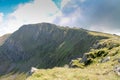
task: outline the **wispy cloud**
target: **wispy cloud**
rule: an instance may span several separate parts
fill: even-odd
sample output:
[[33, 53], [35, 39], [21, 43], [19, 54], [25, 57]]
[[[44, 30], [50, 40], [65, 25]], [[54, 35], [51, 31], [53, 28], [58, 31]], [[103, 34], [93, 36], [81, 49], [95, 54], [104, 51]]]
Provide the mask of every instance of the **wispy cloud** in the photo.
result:
[[[82, 27], [88, 29], [100, 31], [105, 32], [114, 33], [118, 33], [116, 34], [120, 33], [120, 15], [119, 17], [120, 11], [120, 1], [118, 0], [71, 0], [62, 10], [62, 16], [58, 16], [55, 21], [55, 23], [63, 25], [66, 25]], [[67, 23], [63, 23], [64, 19], [68, 18], [66, 19], [68, 19]]]

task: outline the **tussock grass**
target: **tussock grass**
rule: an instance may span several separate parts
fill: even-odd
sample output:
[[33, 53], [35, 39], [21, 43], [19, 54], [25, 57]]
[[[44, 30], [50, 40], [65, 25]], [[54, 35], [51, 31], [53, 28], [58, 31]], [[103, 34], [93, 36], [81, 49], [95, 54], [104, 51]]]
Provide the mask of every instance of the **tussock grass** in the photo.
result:
[[120, 77], [117, 76], [112, 70], [111, 62], [109, 65], [105, 64], [97, 64], [87, 67], [83, 69], [77, 68], [61, 68], [55, 67], [57, 68], [50, 69], [44, 70], [46, 69], [41, 69], [33, 74], [33, 75], [27, 78], [27, 80], [119, 80], [120, 78]]

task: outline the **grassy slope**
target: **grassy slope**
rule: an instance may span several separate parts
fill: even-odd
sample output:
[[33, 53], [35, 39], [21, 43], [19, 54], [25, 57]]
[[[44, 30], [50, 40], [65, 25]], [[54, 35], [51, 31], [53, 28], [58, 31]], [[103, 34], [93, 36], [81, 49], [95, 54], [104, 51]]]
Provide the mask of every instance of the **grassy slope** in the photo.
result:
[[[89, 32], [89, 34], [91, 34], [95, 36], [106, 36], [110, 37], [108, 39], [104, 39], [100, 41], [99, 40], [99, 44], [106, 44], [108, 45], [103, 47], [103, 46], [99, 49], [94, 49], [94, 51], [90, 51], [90, 52], [94, 52], [94, 54], [96, 50], [100, 50], [106, 48], [105, 50], [107, 49], [108, 51], [108, 55], [105, 56], [109, 56], [111, 57], [110, 61], [109, 61], [105, 63], [99, 63], [98, 61], [102, 58], [104, 57], [98, 57], [94, 59], [95, 62], [83, 68], [84, 69], [78, 68], [64, 68], [66, 67], [59, 68], [55, 67], [57, 68], [50, 69], [44, 70], [46, 69], [41, 69], [37, 71], [31, 76], [26, 79], [29, 80], [120, 80], [120, 77], [116, 75], [114, 71], [113, 70], [114, 66], [119, 65], [118, 60], [114, 61], [114, 59], [119, 58], [120, 58], [120, 37], [118, 36], [107, 34], [100, 33], [96, 32]], [[118, 44], [118, 46], [115, 46], [111, 45], [113, 46], [112, 50], [110, 47], [112, 46], [109, 44]], [[108, 50], [108, 48], [109, 48], [111, 49]]]
[[[97, 42], [101, 44], [105, 42], [106, 43], [108, 43], [108, 41], [112, 41], [114, 43], [118, 43], [119, 45], [119, 36], [107, 34], [103, 33], [86, 31], [78, 29], [69, 29], [61, 28], [58, 30], [65, 30], [66, 36], [65, 40], [64, 40], [57, 45], [57, 47], [55, 45], [53, 44], [48, 43], [48, 44], [42, 47], [43, 50], [44, 48], [46, 52], [42, 52], [40, 47], [37, 49], [33, 48], [38, 44], [36, 44], [32, 46], [28, 45], [26, 46], [26, 50], [28, 49], [28, 51], [32, 49], [32, 48], [35, 49], [34, 51], [37, 55], [32, 56], [28, 61], [22, 61], [17, 64], [17, 68], [21, 69], [22, 70], [30, 69], [31, 66], [38, 66], [38, 68], [60, 66], [64, 66], [65, 64], [69, 64], [70, 60], [73, 58], [80, 56], [83, 56], [80, 54], [82, 54], [89, 51], [92, 48], [93, 44]], [[35, 73], [36, 76], [33, 75], [29, 78], [27, 79], [34, 80], [59, 80], [58, 78], [61, 76], [61, 79], [60, 80], [64, 80], [64, 79], [68, 78], [67, 80], [79, 80], [83, 79], [84, 80], [86, 77], [86, 80], [100, 80], [98, 79], [101, 75], [102, 80], [116, 80], [120, 77], [118, 77], [112, 72], [111, 72], [106, 75], [103, 74], [112, 70], [113, 66], [112, 66], [114, 63], [117, 64], [117, 62], [112, 62], [112, 60], [104, 64], [95, 63], [88, 66], [83, 69], [78, 68], [74, 69], [64, 68], [55, 68], [47, 70], [41, 70]], [[24, 73], [16, 73], [16, 74], [7, 74], [3, 76], [1, 76], [0, 80], [13, 80], [14, 77], [14, 80], [24, 80], [26, 74]], [[60, 36], [59, 36], [53, 35], [55, 36], [51, 36], [55, 39], [59, 40]], [[120, 57], [119, 56], [120, 53], [115, 56], [112, 56], [112, 58]], [[21, 36], [21, 39], [28, 39], [26, 38], [25, 38]], [[59, 33], [57, 33], [57, 35], [62, 35]], [[43, 53], [43, 54], [42, 55], [37, 53]], [[51, 48], [50, 47], [50, 46], [55, 46]], [[55, 51], [51, 51], [54, 50], [54, 48], [55, 47]], [[27, 44], [28, 43], [23, 43], [23, 44]], [[48, 53], [45, 55], [44, 53]], [[70, 76], [68, 75], [66, 74], [70, 74]], [[113, 50], [114, 52], [116, 49]], [[31, 44], [33, 44], [32, 41]], [[97, 59], [98, 58], [94, 59], [97, 60]], [[15, 75], [17, 76], [15, 77], [14, 75]], [[48, 77], [46, 76], [47, 74], [48, 76]], [[29, 43], [31, 42], [27, 42]], [[29, 48], [27, 48], [28, 46]], [[112, 48], [111, 50], [112, 52]], [[58, 75], [57, 73], [58, 71]], [[42, 73], [42, 77], [41, 75]], [[58, 77], [56, 77], [57, 75]], [[19, 38], [18, 39], [19, 41]], [[43, 59], [40, 59], [41, 58]], [[38, 79], [37, 78], [38, 76]]]
[[69, 69], [71, 68], [56, 68], [44, 70], [46, 69], [43, 70], [41, 68], [40, 70], [35, 72], [32, 76], [28, 77], [27, 80], [119, 80], [120, 78], [120, 77], [116, 76], [117, 75], [113, 72], [108, 72], [112, 69], [107, 67], [112, 65], [102, 64], [100, 65], [93, 65], [86, 68], [85, 69], [75, 68]]
[[38, 24], [30, 25], [26, 25], [21, 28], [10, 36], [9, 40], [3, 46], [3, 52], [7, 54], [12, 60], [11, 61], [16, 64], [16, 69], [25, 72], [23, 71], [27, 71], [33, 66], [40, 68], [51, 68], [57, 66], [64, 66], [65, 64], [69, 64], [70, 60], [77, 57], [82, 57], [82, 56], [85, 52], [89, 51], [91, 46], [97, 41], [108, 38], [107, 36], [100, 36], [98, 35], [96, 36], [89, 34], [89, 31], [83, 29], [67, 28], [62, 27], [51, 24], [47, 24], [45, 23], [43, 24]]
[[[83, 68], [84, 69], [78, 68], [72, 68], [60, 67], [56, 67], [52, 69], [41, 69], [37, 71], [32, 75], [27, 78], [27, 80], [119, 80], [120, 78], [120, 77], [116, 75], [113, 71], [113, 67], [116, 65], [118, 65], [118, 62], [116, 61], [112, 61], [116, 58], [119, 58], [120, 56], [120, 51], [119, 53], [113, 56], [111, 56], [111, 60], [105, 63], [100, 63], [96, 62], [88, 66]], [[14, 80], [26, 80], [26, 74], [24, 73], [16, 73], [18, 74], [8, 74], [1, 77], [0, 80], [13, 80], [14, 77]], [[106, 40], [108, 43], [110, 39], [110, 42], [112, 39], [112, 42], [120, 44], [118, 43], [120, 43], [119, 38], [119, 36], [117, 36], [106, 34], [98, 33], [94, 32], [90, 32], [90, 34], [99, 36], [97, 35], [102, 36], [109, 36], [109, 39], [101, 40], [100, 43], [102, 44], [104, 41], [106, 44]], [[112, 55], [116, 49], [120, 49], [119, 47], [115, 47], [111, 49], [110, 52], [111, 54], [108, 55]], [[99, 58], [96, 59], [99, 60]], [[16, 78], [15, 76], [16, 75]]]

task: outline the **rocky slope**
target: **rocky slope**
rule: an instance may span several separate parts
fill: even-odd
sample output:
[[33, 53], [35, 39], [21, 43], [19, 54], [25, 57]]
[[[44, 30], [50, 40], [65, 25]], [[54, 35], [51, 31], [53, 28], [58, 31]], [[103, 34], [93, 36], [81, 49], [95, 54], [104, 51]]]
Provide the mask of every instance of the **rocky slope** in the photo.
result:
[[[109, 45], [107, 46], [107, 44], [109, 40], [111, 41], [110, 43], [115, 42], [116, 43], [115, 45], [119, 45], [119, 43], [118, 43], [120, 40], [119, 36], [115, 35], [108, 34], [90, 31], [82, 29], [72, 28], [65, 27], [59, 26], [53, 24], [47, 23], [42, 23], [38, 24], [34, 24], [24, 25], [18, 30], [12, 34], [11, 35], [0, 48], [0, 73], [18, 72], [21, 73], [29, 71], [33, 66], [39, 68], [52, 68], [57, 66], [60, 67], [64, 66], [65, 64], [69, 64], [71, 60], [78, 58], [82, 58], [86, 52], [89, 53], [90, 51], [94, 53], [94, 51], [91, 51], [93, 49], [95, 50], [107, 47], [109, 48], [109, 46], [112, 50], [114, 46], [114, 44], [112, 48]], [[77, 62], [75, 62], [75, 66], [77, 66], [79, 67]], [[95, 55], [95, 61], [96, 59], [96, 55], [93, 54], [94, 57]], [[88, 59], [87, 57], [84, 62]], [[80, 65], [81, 67], [81, 62]]]

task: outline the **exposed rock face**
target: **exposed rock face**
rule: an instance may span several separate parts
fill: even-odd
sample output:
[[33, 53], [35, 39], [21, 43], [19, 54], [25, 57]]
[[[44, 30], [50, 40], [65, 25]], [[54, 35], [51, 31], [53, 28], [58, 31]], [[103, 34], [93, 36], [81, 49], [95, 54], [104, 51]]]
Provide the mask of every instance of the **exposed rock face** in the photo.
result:
[[[10, 37], [3, 46], [3, 49], [6, 49], [2, 51], [4, 51], [4, 53], [9, 53], [8, 56], [9, 54], [8, 58], [13, 62], [16, 62], [20, 60], [28, 60], [33, 54], [32, 52], [34, 52], [34, 50], [32, 51], [31, 50], [36, 48], [40, 46], [42, 46], [48, 43], [50, 43], [57, 44], [61, 42], [64, 37], [60, 38], [63, 35], [65, 35], [56, 27], [58, 26], [47, 23], [41, 23], [43, 24], [29, 25], [25, 25], [20, 28], [20, 29], [10, 36]], [[57, 37], [56, 34], [54, 34], [53, 35], [54, 30], [56, 32], [54, 33], [58, 33], [59, 38], [57, 38], [54, 40], [53, 41], [53, 37]]]
[[38, 69], [34, 67], [32, 67], [30, 72], [33, 73], [37, 71], [38, 71]]
[[[71, 59], [73, 59], [77, 57], [82, 57], [84, 53], [90, 50], [90, 49], [96, 41], [103, 39], [106, 39], [107, 37], [98, 36], [94, 36], [88, 33], [89, 31], [82, 29], [78, 29], [63, 27], [52, 24], [46, 23], [43, 23], [39, 24], [34, 24], [26, 25], [22, 26], [19, 30], [13, 33], [6, 41], [2, 46], [0, 50], [0, 57], [5, 57], [5, 61], [13, 64], [16, 64], [16, 69], [21, 71], [27, 71], [33, 66], [37, 66], [41, 68], [51, 68], [55, 66], [63, 66], [71, 61]], [[84, 56], [83, 61], [87, 60], [86, 59]], [[6, 66], [9, 67], [10, 67], [10, 65]], [[1, 58], [0, 61], [2, 61]], [[1, 63], [0, 65], [2, 65]]]
[[84, 54], [81, 61], [79, 62], [84, 63], [88, 61], [88, 56], [86, 55], [90, 53], [88, 53], [84, 53]]
[[110, 56], [104, 58], [99, 62], [104, 63], [110, 60]]

